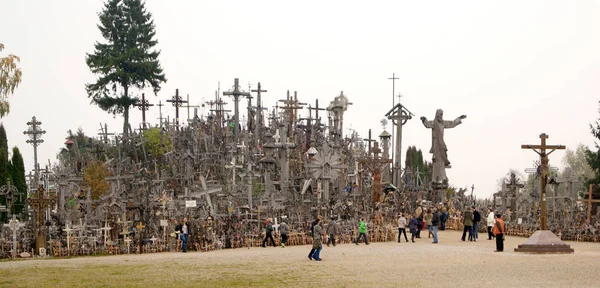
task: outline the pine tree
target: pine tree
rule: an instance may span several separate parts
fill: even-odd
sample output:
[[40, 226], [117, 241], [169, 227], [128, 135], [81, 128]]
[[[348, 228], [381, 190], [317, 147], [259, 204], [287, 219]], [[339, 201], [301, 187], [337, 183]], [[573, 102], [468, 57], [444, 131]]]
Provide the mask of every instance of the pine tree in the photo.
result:
[[139, 98], [132, 96], [129, 89], [134, 87], [140, 89], [150, 86], [156, 95], [160, 90], [160, 84], [166, 82], [165, 76], [158, 60], [160, 53], [152, 48], [158, 43], [154, 38], [156, 33], [154, 24], [150, 13], [145, 10], [144, 3], [140, 0], [108, 0], [99, 16], [100, 22], [98, 26], [107, 44], [96, 42], [94, 54], [86, 54], [86, 63], [92, 72], [100, 76], [95, 83], [86, 84], [87, 93], [94, 103], [107, 112], [115, 114], [123, 114], [124, 120], [123, 133], [127, 134], [129, 123], [129, 110], [132, 105], [138, 102]]
[[[588, 179], [588, 188], [590, 184], [600, 184], [600, 144], [597, 142], [595, 142], [595, 152], [587, 148], [586, 155], [586, 159], [589, 165], [593, 171], [593, 176]], [[591, 134], [598, 140], [600, 140], [600, 117], [595, 123], [590, 125]], [[596, 188], [596, 192], [598, 192], [598, 188]], [[598, 111], [600, 112], [600, 108]]]
[[8, 156], [8, 151], [7, 136], [6, 131], [3, 125], [4, 124], [0, 124], [0, 151], [6, 153]]
[[20, 214], [23, 209], [25, 200], [27, 193], [27, 186], [25, 172], [24, 163], [23, 158], [17, 146], [12, 149], [12, 155], [10, 168], [10, 172], [12, 183], [20, 194], [20, 197], [16, 196], [13, 201], [12, 214]]

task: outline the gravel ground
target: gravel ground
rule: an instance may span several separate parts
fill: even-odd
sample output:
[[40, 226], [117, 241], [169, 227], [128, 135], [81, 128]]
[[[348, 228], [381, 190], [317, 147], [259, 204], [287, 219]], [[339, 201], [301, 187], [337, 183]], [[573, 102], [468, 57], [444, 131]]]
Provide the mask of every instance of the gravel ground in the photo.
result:
[[517, 253], [512, 250], [527, 239], [516, 237], [507, 237], [504, 253], [494, 253], [496, 243], [483, 238], [476, 242], [461, 242], [459, 233], [454, 231], [441, 231], [439, 244], [432, 244], [430, 239], [417, 239], [417, 243], [373, 243], [369, 246], [348, 244], [324, 248], [321, 255], [324, 260], [320, 262], [308, 260], [307, 256], [310, 246], [256, 248], [214, 251], [206, 253], [195, 252], [72, 258], [66, 259], [10, 261], [0, 262], [0, 287], [49, 287], [68, 286], [171, 287], [247, 287], [251, 286], [274, 287], [306, 287], [327, 285], [331, 287], [482, 287], [490, 285], [508, 287], [600, 287], [600, 280], [595, 276], [600, 266], [600, 243], [567, 242], [575, 249], [575, 254], [559, 255], [537, 255]]

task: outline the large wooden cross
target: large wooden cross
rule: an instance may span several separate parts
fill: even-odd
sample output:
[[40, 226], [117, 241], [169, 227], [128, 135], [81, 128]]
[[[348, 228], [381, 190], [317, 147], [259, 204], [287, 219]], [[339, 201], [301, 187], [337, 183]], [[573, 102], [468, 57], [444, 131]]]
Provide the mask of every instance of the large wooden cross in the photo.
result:
[[373, 157], [368, 157], [361, 161], [372, 174], [373, 178], [372, 205], [373, 211], [375, 211], [376, 205], [380, 200], [380, 195], [382, 188], [381, 178], [382, 176], [382, 172], [385, 166], [392, 162], [391, 159], [380, 159], [379, 154], [381, 151], [378, 146], [378, 142], [375, 141], [372, 152], [373, 152]]
[[140, 221], [136, 226], [139, 237], [139, 253], [142, 254], [143, 252], [143, 231], [146, 226]]
[[588, 198], [587, 200], [583, 199], [575, 200], [578, 202], [587, 202], [587, 222], [585, 223], [590, 223], [591, 217], [592, 203], [600, 203], [600, 200], [598, 199], [594, 199], [593, 201], [593, 184], [590, 184], [589, 189]]
[[368, 157], [370, 157], [372, 153], [372, 147], [371, 143], [373, 142], [377, 143], [375, 139], [372, 139], [371, 130], [369, 128], [368, 137], [367, 139], [363, 139], [363, 141], [367, 141], [368, 143]]
[[260, 129], [262, 125], [261, 121], [262, 121], [263, 117], [262, 116], [262, 111], [267, 109], [262, 107], [262, 103], [261, 94], [263, 92], [267, 92], [267, 90], [262, 90], [261, 87], [261, 83], [259, 82], [256, 90], [251, 90], [251, 92], [253, 92], [257, 93], [257, 103], [256, 107], [253, 107], [257, 110], [256, 117], [256, 124], [255, 131], [256, 137], [260, 137]]
[[302, 103], [298, 101], [297, 94], [295, 90], [293, 99], [290, 97], [289, 90], [287, 92], [287, 99], [283, 100], [279, 100], [279, 102], [282, 102], [287, 105], [281, 108], [281, 109], [285, 110], [289, 110], [288, 111], [289, 118], [288, 133], [287, 137], [291, 137], [293, 132], [293, 128], [295, 123], [297, 120], [298, 109], [299, 110], [304, 108], [302, 107], [306, 105], [306, 103]]
[[[539, 155], [541, 164], [540, 165], [541, 169], [540, 186], [541, 208], [541, 230], [547, 230], [546, 217], [547, 217], [546, 198], [546, 186], [548, 182], [548, 161], [549, 163], [548, 155], [558, 149], [562, 150], [566, 148], [564, 145], [547, 145], [545, 140], [549, 138], [547, 134], [543, 133], [539, 136], [541, 140], [541, 145], [522, 145], [521, 148], [524, 149], [531, 149]], [[547, 149], [551, 151], [547, 152]]]
[[142, 112], [142, 124], [144, 129], [146, 129], [146, 112], [149, 108], [150, 107], [155, 105], [150, 103], [149, 102], [145, 97], [145, 95], [146, 94], [142, 93], [142, 97], [141, 101], [138, 102], [140, 103], [133, 104], [133, 106], [138, 107]]
[[48, 196], [44, 195], [45, 190], [43, 186], [39, 184], [36, 194], [37, 194], [35, 198], [31, 197], [26, 199], [26, 203], [34, 208], [36, 212], [37, 216], [37, 224], [36, 247], [36, 253], [39, 253], [39, 248], [46, 248], [46, 234], [44, 233], [45, 219], [45, 214], [44, 212], [46, 208], [56, 205], [56, 197]]
[[189, 94], [187, 94], [185, 103], [188, 103], [185, 105], [181, 107], [186, 108], [187, 108], [187, 118], [188, 124], [191, 120], [190, 115], [190, 108], [200, 108], [200, 106], [198, 105], [190, 105], [189, 96]]
[[107, 125], [105, 122], [104, 127], [101, 122], [100, 125], [100, 130], [101, 132], [97, 134], [102, 137], [104, 143], [107, 144], [108, 142], [108, 136], [113, 136], [116, 134], [114, 133], [108, 133]]
[[159, 127], [161, 127], [162, 129], [163, 121], [165, 118], [162, 117], [162, 107], [165, 105], [160, 101], [159, 100], [159, 104], [155, 105], [159, 107], [159, 119], [158, 117], [159, 123]]
[[166, 100], [166, 102], [170, 102], [175, 107], [176, 113], [175, 123], [177, 127], [179, 124], [179, 107], [181, 107], [183, 103], [187, 103], [189, 101], [182, 100], [182, 98], [179, 94], [179, 92], [177, 88], [174, 96], [170, 100]]
[[251, 97], [251, 94], [249, 92], [245, 92], [240, 90], [239, 82], [239, 78], [235, 78], [234, 81], [234, 86], [232, 91], [223, 92], [224, 97], [225, 96], [229, 96], [233, 97], [234, 101], [234, 143], [237, 143], [239, 131], [239, 98], [240, 96], [247, 97]]
[[[309, 111], [315, 110], [316, 115], [315, 116], [315, 120], [317, 121], [317, 125], [321, 123], [319, 123], [320, 120], [319, 115], [319, 111], [324, 111], [327, 109], [323, 108], [319, 108], [319, 103], [317, 98], [316, 100], [316, 106], [314, 108], [308, 107]], [[311, 116], [312, 118], [312, 115]]]

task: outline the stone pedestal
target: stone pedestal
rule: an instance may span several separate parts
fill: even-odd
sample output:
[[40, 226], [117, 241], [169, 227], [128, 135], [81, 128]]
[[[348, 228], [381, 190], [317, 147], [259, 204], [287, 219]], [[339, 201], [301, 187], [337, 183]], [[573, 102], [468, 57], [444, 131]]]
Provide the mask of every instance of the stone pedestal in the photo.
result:
[[513, 250], [516, 252], [532, 253], [541, 254], [565, 254], [574, 253], [574, 249], [570, 248], [570, 246], [565, 243], [549, 230], [541, 230], [536, 232], [526, 241]]

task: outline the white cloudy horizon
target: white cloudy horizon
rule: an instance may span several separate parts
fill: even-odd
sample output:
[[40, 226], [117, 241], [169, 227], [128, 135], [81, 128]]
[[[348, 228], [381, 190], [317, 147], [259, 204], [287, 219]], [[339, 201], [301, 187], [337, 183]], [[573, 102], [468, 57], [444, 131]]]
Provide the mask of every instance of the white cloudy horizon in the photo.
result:
[[[323, 107], [342, 91], [352, 103], [344, 117], [345, 128], [352, 128], [365, 139], [370, 128], [376, 136], [382, 132], [380, 121], [392, 107], [392, 73], [396, 74], [395, 92], [403, 95], [401, 101], [416, 116], [403, 127], [403, 159], [408, 145], [422, 149], [426, 160], [430, 160], [431, 132], [421, 124], [419, 117], [433, 118], [436, 109], [442, 108], [446, 119], [453, 119], [463, 114], [468, 116], [461, 125], [446, 131], [445, 136], [452, 168], [447, 171], [451, 186], [474, 187], [478, 198], [488, 197], [497, 190], [497, 180], [511, 169], [521, 171], [532, 166], [538, 154], [521, 148], [521, 144], [539, 144], [541, 132], [549, 135], [548, 144], [562, 144], [573, 150], [580, 143], [594, 149], [594, 140], [588, 126], [599, 118], [600, 66], [599, 1], [329, 1], [168, 1], [146, 0], [146, 8], [154, 16], [161, 64], [168, 80], [156, 97], [150, 90], [144, 91], [151, 103], [166, 102], [177, 89], [195, 105], [212, 98], [220, 82], [221, 91], [227, 91], [238, 77], [244, 89], [259, 82], [268, 92], [263, 94], [263, 103], [270, 109], [290, 91], [297, 91], [299, 100], [314, 105], [316, 98]], [[0, 55], [15, 54], [21, 57], [22, 83], [10, 97], [11, 113], [0, 120], [6, 128], [10, 148], [17, 145], [23, 155], [27, 172], [33, 168], [33, 147], [26, 142], [27, 122], [35, 115], [47, 132], [38, 151], [40, 166], [54, 160], [69, 131], [80, 127], [91, 136], [97, 136], [100, 123], [107, 123], [110, 132], [122, 131], [122, 115], [114, 117], [91, 103], [84, 86], [96, 79], [85, 64], [85, 55], [92, 52], [95, 41], [103, 41], [96, 25], [104, 1], [6, 1], [0, 2], [2, 12], [0, 42], [6, 46]], [[132, 108], [129, 119], [134, 129], [141, 121], [141, 111]], [[550, 165], [562, 167], [563, 150], [550, 155]], [[157, 124], [158, 108], [152, 106], [146, 116], [152, 124]], [[163, 112], [174, 118], [174, 107], [164, 106]], [[242, 102], [240, 111], [245, 111], [246, 101]], [[224, 96], [230, 110], [232, 101]], [[180, 117], [187, 118], [185, 108]]]

